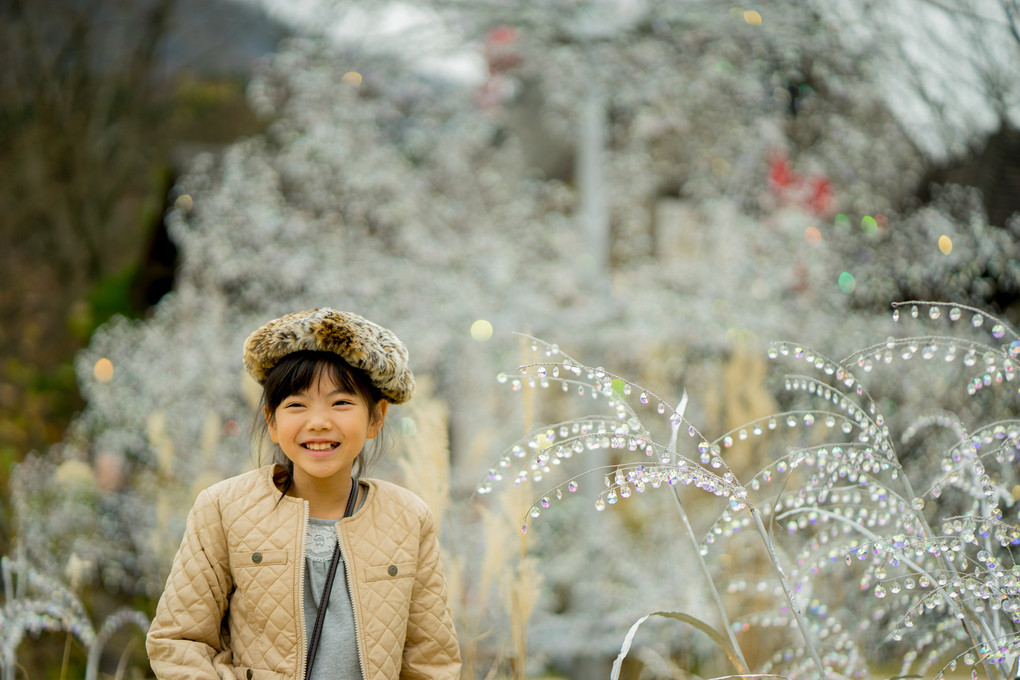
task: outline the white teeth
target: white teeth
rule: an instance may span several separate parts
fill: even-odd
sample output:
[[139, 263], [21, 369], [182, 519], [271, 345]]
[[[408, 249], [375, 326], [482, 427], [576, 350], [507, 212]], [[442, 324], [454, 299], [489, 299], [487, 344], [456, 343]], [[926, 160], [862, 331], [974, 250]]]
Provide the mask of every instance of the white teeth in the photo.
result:
[[315, 451], [321, 451], [331, 449], [336, 445], [333, 443], [305, 443], [305, 448]]

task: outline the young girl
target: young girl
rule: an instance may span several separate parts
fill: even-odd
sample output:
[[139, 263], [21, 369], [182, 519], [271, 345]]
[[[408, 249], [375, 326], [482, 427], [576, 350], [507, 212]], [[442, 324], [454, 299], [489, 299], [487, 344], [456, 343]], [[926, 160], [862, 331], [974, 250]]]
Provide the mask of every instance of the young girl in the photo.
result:
[[146, 641], [150, 661], [157, 678], [238, 680], [323, 678], [376, 680], [385, 678], [458, 679], [461, 657], [449, 611], [434, 521], [425, 503], [409, 491], [381, 480], [359, 479], [366, 441], [379, 437], [389, 404], [408, 401], [415, 385], [404, 344], [389, 331], [354, 314], [324, 308], [284, 316], [255, 331], [245, 342], [244, 365], [263, 388], [264, 430], [279, 447], [276, 463], [213, 485], [198, 496]]

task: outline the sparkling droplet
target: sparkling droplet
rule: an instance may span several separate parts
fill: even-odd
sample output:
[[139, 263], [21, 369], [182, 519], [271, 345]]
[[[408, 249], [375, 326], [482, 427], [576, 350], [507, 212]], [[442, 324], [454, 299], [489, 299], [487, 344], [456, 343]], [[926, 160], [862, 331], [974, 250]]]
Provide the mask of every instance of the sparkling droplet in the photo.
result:
[[915, 497], [911, 502], [912, 509], [919, 511], [924, 509], [925, 503], [924, 499], [919, 497]]
[[567, 487], [569, 492], [573, 493], [577, 491], [578, 487], [578, 485], [576, 481], [570, 481]]
[[930, 319], [935, 320], [940, 319], [940, 308], [936, 306], [932, 306], [929, 310], [929, 315]]

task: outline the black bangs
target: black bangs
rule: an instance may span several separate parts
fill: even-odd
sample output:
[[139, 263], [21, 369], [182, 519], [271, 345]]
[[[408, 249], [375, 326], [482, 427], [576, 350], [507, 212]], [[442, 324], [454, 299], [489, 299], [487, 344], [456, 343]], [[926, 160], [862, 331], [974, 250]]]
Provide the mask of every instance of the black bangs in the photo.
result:
[[306, 391], [321, 377], [328, 377], [335, 386], [351, 394], [357, 394], [365, 400], [370, 412], [373, 412], [378, 401], [383, 398], [381, 392], [373, 385], [364, 372], [351, 366], [338, 355], [330, 352], [308, 351], [298, 351], [285, 356], [268, 374], [264, 386], [264, 405], [272, 412], [290, 395]]

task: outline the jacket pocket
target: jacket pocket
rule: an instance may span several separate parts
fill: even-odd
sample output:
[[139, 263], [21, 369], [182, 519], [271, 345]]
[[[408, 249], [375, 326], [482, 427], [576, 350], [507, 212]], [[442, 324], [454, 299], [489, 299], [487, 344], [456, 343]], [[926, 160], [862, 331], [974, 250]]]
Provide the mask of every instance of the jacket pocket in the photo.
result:
[[398, 563], [367, 566], [364, 571], [366, 582], [371, 582], [400, 579], [413, 577], [416, 565], [412, 562]]
[[257, 568], [283, 564], [287, 564], [288, 550], [256, 550], [254, 551], [236, 552], [231, 555], [231, 565], [236, 569]]
[[[246, 622], [246, 629], [254, 637], [261, 635], [269, 619], [280, 616], [283, 604], [293, 599], [293, 578], [287, 550], [253, 550], [231, 553], [231, 565], [236, 591], [231, 603], [231, 619], [238, 617]], [[253, 644], [254, 638], [239, 641], [246, 645]]]

